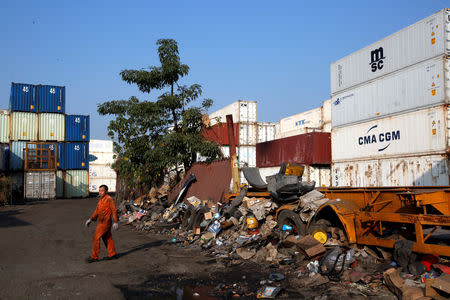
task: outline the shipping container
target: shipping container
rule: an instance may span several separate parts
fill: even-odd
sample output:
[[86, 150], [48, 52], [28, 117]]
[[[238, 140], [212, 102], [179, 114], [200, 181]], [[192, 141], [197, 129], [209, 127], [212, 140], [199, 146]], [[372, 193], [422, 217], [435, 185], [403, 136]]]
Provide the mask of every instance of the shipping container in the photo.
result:
[[57, 170], [56, 173], [56, 198], [63, 198], [64, 196], [64, 175], [62, 170]]
[[37, 112], [38, 112], [38, 104], [36, 92], [36, 88], [34, 85], [30, 84], [15, 83], [11, 83], [11, 87], [10, 102], [9, 107], [11, 111]]
[[90, 150], [89, 157], [89, 164], [100, 165], [107, 165], [111, 166], [114, 161], [115, 161], [114, 156], [115, 154], [111, 152], [91, 152]]
[[328, 132], [323, 129], [307, 128], [300, 128], [296, 130], [284, 132], [278, 132], [276, 138], [277, 139], [285, 138], [299, 135], [311, 133], [322, 132]]
[[53, 113], [39, 113], [39, 141], [58, 141], [63, 142], [65, 139], [65, 117], [63, 114]]
[[65, 194], [65, 198], [83, 198], [89, 196], [89, 174], [88, 170], [66, 170], [65, 173], [65, 187], [64, 192]]
[[110, 153], [114, 152], [113, 147], [113, 141], [109, 140], [92, 140], [92, 138], [89, 142], [89, 151], [92, 152], [110, 152]]
[[290, 163], [294, 163], [310, 165], [317, 164], [331, 164], [331, 142], [330, 133], [314, 132], [316, 133], [311, 133], [294, 136], [257, 144], [256, 147], [256, 165], [261, 168], [264, 167], [271, 167], [280, 166], [282, 162]]
[[90, 177], [89, 182], [89, 192], [94, 193], [98, 193], [99, 191], [99, 187], [102, 185], [107, 185], [108, 187], [108, 193], [115, 193], [116, 191], [116, 179], [111, 179], [95, 178], [91, 179]]
[[9, 127], [10, 120], [9, 111], [7, 110], [0, 110], [0, 143], [9, 143], [10, 140], [9, 135], [9, 131], [10, 125]]
[[11, 112], [11, 130], [10, 128], [11, 133], [10, 140], [13, 141], [34, 141], [38, 140], [38, 114], [34, 113], [22, 112]]
[[87, 143], [67, 142], [64, 146], [64, 169], [68, 170], [77, 169], [81, 169], [88, 170], [89, 166], [89, 144]]
[[44, 171], [38, 172], [25, 172], [25, 185], [24, 190], [26, 199], [52, 199], [56, 198], [56, 172]]
[[9, 170], [14, 171], [23, 170], [24, 168], [24, 150], [26, 147], [27, 142], [25, 141], [14, 141], [16, 142], [11, 142], [10, 147], [9, 168]]
[[36, 85], [39, 107], [39, 112], [52, 113], [60, 113], [65, 114], [65, 86], [41, 85]]
[[276, 136], [277, 123], [262, 122], [258, 122], [257, 125], [257, 143], [260, 143], [268, 141], [274, 140]]
[[330, 70], [331, 76], [331, 91], [332, 95], [368, 81], [418, 63], [439, 56], [450, 55], [450, 10], [446, 8], [381, 40], [370, 45], [343, 58], [331, 64]]
[[346, 186], [353, 187], [376, 187], [399, 186], [447, 186], [450, 184], [449, 179], [449, 156], [445, 153], [435, 155], [413, 156], [390, 158], [386, 158], [356, 161], [338, 162], [332, 164], [332, 185], [335, 187], [342, 187]]
[[322, 102], [322, 123], [330, 123], [332, 120], [332, 111], [331, 99], [329, 99]]
[[403, 156], [409, 154], [419, 155], [445, 152], [449, 146], [449, 124], [448, 120], [450, 111], [446, 105], [389, 117], [364, 123], [337, 128], [333, 128], [332, 133], [332, 156], [333, 162], [361, 159], [370, 159], [384, 157]]
[[332, 129], [332, 123], [326, 123], [322, 125], [324, 126], [323, 127], [322, 131], [325, 132], [331, 133]]
[[[236, 147], [236, 152], [238, 160], [239, 168], [246, 167], [256, 167], [256, 147], [254, 146], [239, 146], [241, 147]], [[225, 158], [226, 157], [230, 157], [230, 153], [229, 146], [222, 146], [220, 148]]]
[[17, 201], [23, 198], [24, 196], [24, 174], [23, 170], [18, 172], [8, 172], [7, 176], [10, 180], [11, 178], [11, 189], [13, 200], [12, 202]]
[[338, 94], [332, 97], [333, 104], [332, 109], [332, 121], [333, 127], [337, 127], [379, 118], [390, 115], [443, 104], [448, 104], [450, 100], [450, 94], [448, 89], [448, 85], [450, 81], [450, 59], [438, 57], [388, 75]]
[[255, 123], [240, 123], [238, 124], [239, 128], [239, 145], [242, 146], [255, 146], [257, 141], [257, 124]]
[[331, 185], [331, 165], [307, 165], [306, 164], [304, 173], [302, 177], [303, 182], [304, 181], [315, 182], [315, 187], [330, 187]]
[[9, 146], [4, 144], [0, 144], [0, 172], [4, 172], [7, 171], [7, 158], [9, 150]]
[[280, 133], [290, 132], [294, 131], [298, 131], [306, 128], [313, 129], [322, 129], [322, 108], [320, 107], [314, 109], [291, 116], [280, 120]]
[[90, 138], [90, 119], [89, 115], [66, 115], [65, 122], [65, 141], [82, 142], [88, 142]]
[[106, 165], [96, 165], [90, 164], [89, 167], [89, 175], [90, 179], [97, 178], [111, 179], [115, 179], [117, 177], [115, 172], [110, 166]]
[[209, 114], [210, 124], [214, 125], [218, 123], [226, 123], [226, 115], [233, 115], [233, 123], [243, 123], [241, 122], [250, 123], [257, 123], [257, 101], [249, 101], [239, 100], [219, 110]]

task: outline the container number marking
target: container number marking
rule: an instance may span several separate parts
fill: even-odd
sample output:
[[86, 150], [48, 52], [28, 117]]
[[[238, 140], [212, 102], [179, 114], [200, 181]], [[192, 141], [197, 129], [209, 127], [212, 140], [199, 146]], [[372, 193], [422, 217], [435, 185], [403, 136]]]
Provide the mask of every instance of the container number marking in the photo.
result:
[[78, 117], [76, 118], [75, 119], [75, 123], [81, 123], [81, 119]]
[[50, 91], [48, 91], [52, 94], [55, 94], [56, 92], [55, 88], [50, 88]]
[[79, 145], [75, 145], [74, 148], [74, 150], [79, 151], [80, 150], [80, 146]]
[[28, 86], [24, 86], [22, 89], [23, 92], [28, 93], [29, 91], [29, 87]]

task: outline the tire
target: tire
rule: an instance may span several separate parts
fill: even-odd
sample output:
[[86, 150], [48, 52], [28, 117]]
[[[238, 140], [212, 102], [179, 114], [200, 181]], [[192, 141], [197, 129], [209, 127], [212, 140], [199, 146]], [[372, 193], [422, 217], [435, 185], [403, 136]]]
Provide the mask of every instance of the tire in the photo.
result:
[[187, 210], [186, 210], [183, 216], [181, 225], [183, 230], [187, 231], [188, 230], [192, 229], [192, 226], [194, 222], [195, 213], [193, 207], [191, 207]]
[[302, 236], [306, 235], [305, 234], [305, 229], [306, 225], [303, 222], [298, 214], [290, 210], [284, 210], [279, 213], [277, 220], [277, 225], [280, 229], [285, 225], [289, 225], [293, 227], [293, 233]]

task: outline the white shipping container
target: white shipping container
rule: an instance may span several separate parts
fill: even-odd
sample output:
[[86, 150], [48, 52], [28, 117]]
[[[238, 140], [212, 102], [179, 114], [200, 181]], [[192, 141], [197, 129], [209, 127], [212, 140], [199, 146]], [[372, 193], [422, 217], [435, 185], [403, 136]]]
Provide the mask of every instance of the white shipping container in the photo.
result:
[[306, 165], [305, 168], [302, 178], [303, 181], [315, 181], [315, 187], [330, 187], [331, 185], [331, 167], [330, 165], [322, 166], [310, 165]]
[[23, 140], [24, 141], [36, 141], [38, 138], [38, 116], [36, 113], [20, 112], [11, 112], [11, 135], [10, 139], [13, 141]]
[[59, 141], [63, 142], [65, 135], [65, 114], [49, 113], [39, 113], [39, 141]]
[[108, 179], [98, 178], [94, 178], [89, 180], [89, 192], [94, 193], [98, 193], [99, 191], [99, 187], [104, 184], [108, 186], [108, 193], [112, 193], [116, 192], [116, 179]]
[[418, 155], [423, 154], [429, 154], [445, 152], [449, 146], [449, 124], [448, 120], [450, 113], [450, 109], [445, 105], [385, 118], [360, 124], [337, 128], [333, 128], [331, 136], [332, 140], [332, 161], [336, 162], [363, 159], [370, 159], [384, 157], [404, 156], [410, 154]]
[[226, 115], [232, 114], [233, 118], [233, 123], [240, 123], [244, 122], [251, 123], [257, 123], [257, 101], [249, 101], [239, 100], [219, 110], [209, 114], [209, 118], [212, 126], [219, 122], [226, 123]]
[[332, 128], [332, 124], [331, 122], [329, 123], [325, 123], [323, 126], [323, 132], [331, 132]]
[[258, 130], [257, 139], [257, 143], [260, 143], [269, 141], [274, 140], [276, 136], [277, 124], [277, 123], [261, 122], [257, 123], [257, 132]]
[[94, 165], [90, 164], [89, 167], [89, 178], [91, 179], [96, 178], [115, 179], [116, 177], [116, 173], [110, 166], [106, 165]]
[[298, 135], [303, 134], [315, 132], [320, 132], [324, 131], [323, 129], [307, 128], [300, 128], [300, 129], [284, 132], [278, 132], [276, 137], [277, 139], [289, 137]]
[[[238, 158], [239, 168], [246, 167], [256, 167], [256, 147], [254, 146], [242, 146], [240, 147], [236, 147], [236, 150]], [[224, 157], [229, 157], [230, 155], [229, 146], [224, 146], [220, 147]]]
[[330, 99], [323, 101], [322, 108], [322, 123], [330, 123], [332, 120], [331, 103], [331, 99]]
[[353, 161], [332, 163], [332, 185], [335, 187], [376, 187], [399, 186], [449, 186], [449, 159], [446, 153], [439, 155], [413, 156], [361, 161]]
[[30, 199], [52, 199], [56, 198], [56, 172], [49, 172], [25, 172], [25, 198]]
[[89, 164], [100, 165], [107, 165], [111, 166], [114, 161], [115, 161], [114, 157], [114, 153], [110, 152], [92, 152], [89, 148]]
[[307, 128], [311, 128], [320, 129], [322, 126], [322, 108], [320, 107], [311, 110], [294, 115], [280, 120], [280, 133], [282, 133], [301, 130]]
[[107, 153], [108, 152], [110, 153], [114, 152], [113, 149], [113, 141], [109, 140], [93, 140], [91, 139], [89, 143], [89, 149], [90, 153], [93, 152], [103, 152]]
[[337, 127], [370, 120], [397, 113], [443, 104], [449, 103], [450, 95], [450, 60], [445, 58], [438, 57], [421, 63], [388, 75], [335, 95], [332, 98], [332, 121], [333, 127]]
[[257, 139], [257, 127], [256, 123], [240, 123], [236, 126], [239, 126], [239, 145], [256, 145]]
[[0, 110], [0, 143], [9, 143], [10, 139], [9, 138], [9, 124], [10, 120], [9, 111], [7, 110]]
[[349, 55], [331, 64], [330, 68], [331, 78], [331, 92], [333, 96], [336, 93], [365, 82], [426, 60], [432, 58], [450, 54], [450, 9], [444, 9], [385, 38]]

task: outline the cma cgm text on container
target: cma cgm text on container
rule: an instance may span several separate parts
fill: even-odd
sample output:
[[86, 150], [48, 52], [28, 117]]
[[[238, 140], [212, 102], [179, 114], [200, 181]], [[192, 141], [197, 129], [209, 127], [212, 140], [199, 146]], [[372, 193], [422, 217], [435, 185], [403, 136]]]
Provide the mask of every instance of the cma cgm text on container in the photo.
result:
[[332, 95], [365, 82], [426, 60], [439, 56], [450, 54], [450, 10], [446, 8], [381, 40], [370, 45], [343, 58], [331, 64], [330, 68], [331, 80], [331, 93]]
[[332, 123], [333, 127], [338, 127], [400, 113], [443, 104], [448, 104], [450, 100], [450, 59], [439, 57], [422, 62], [410, 67], [390, 74], [335, 95], [332, 98]]

